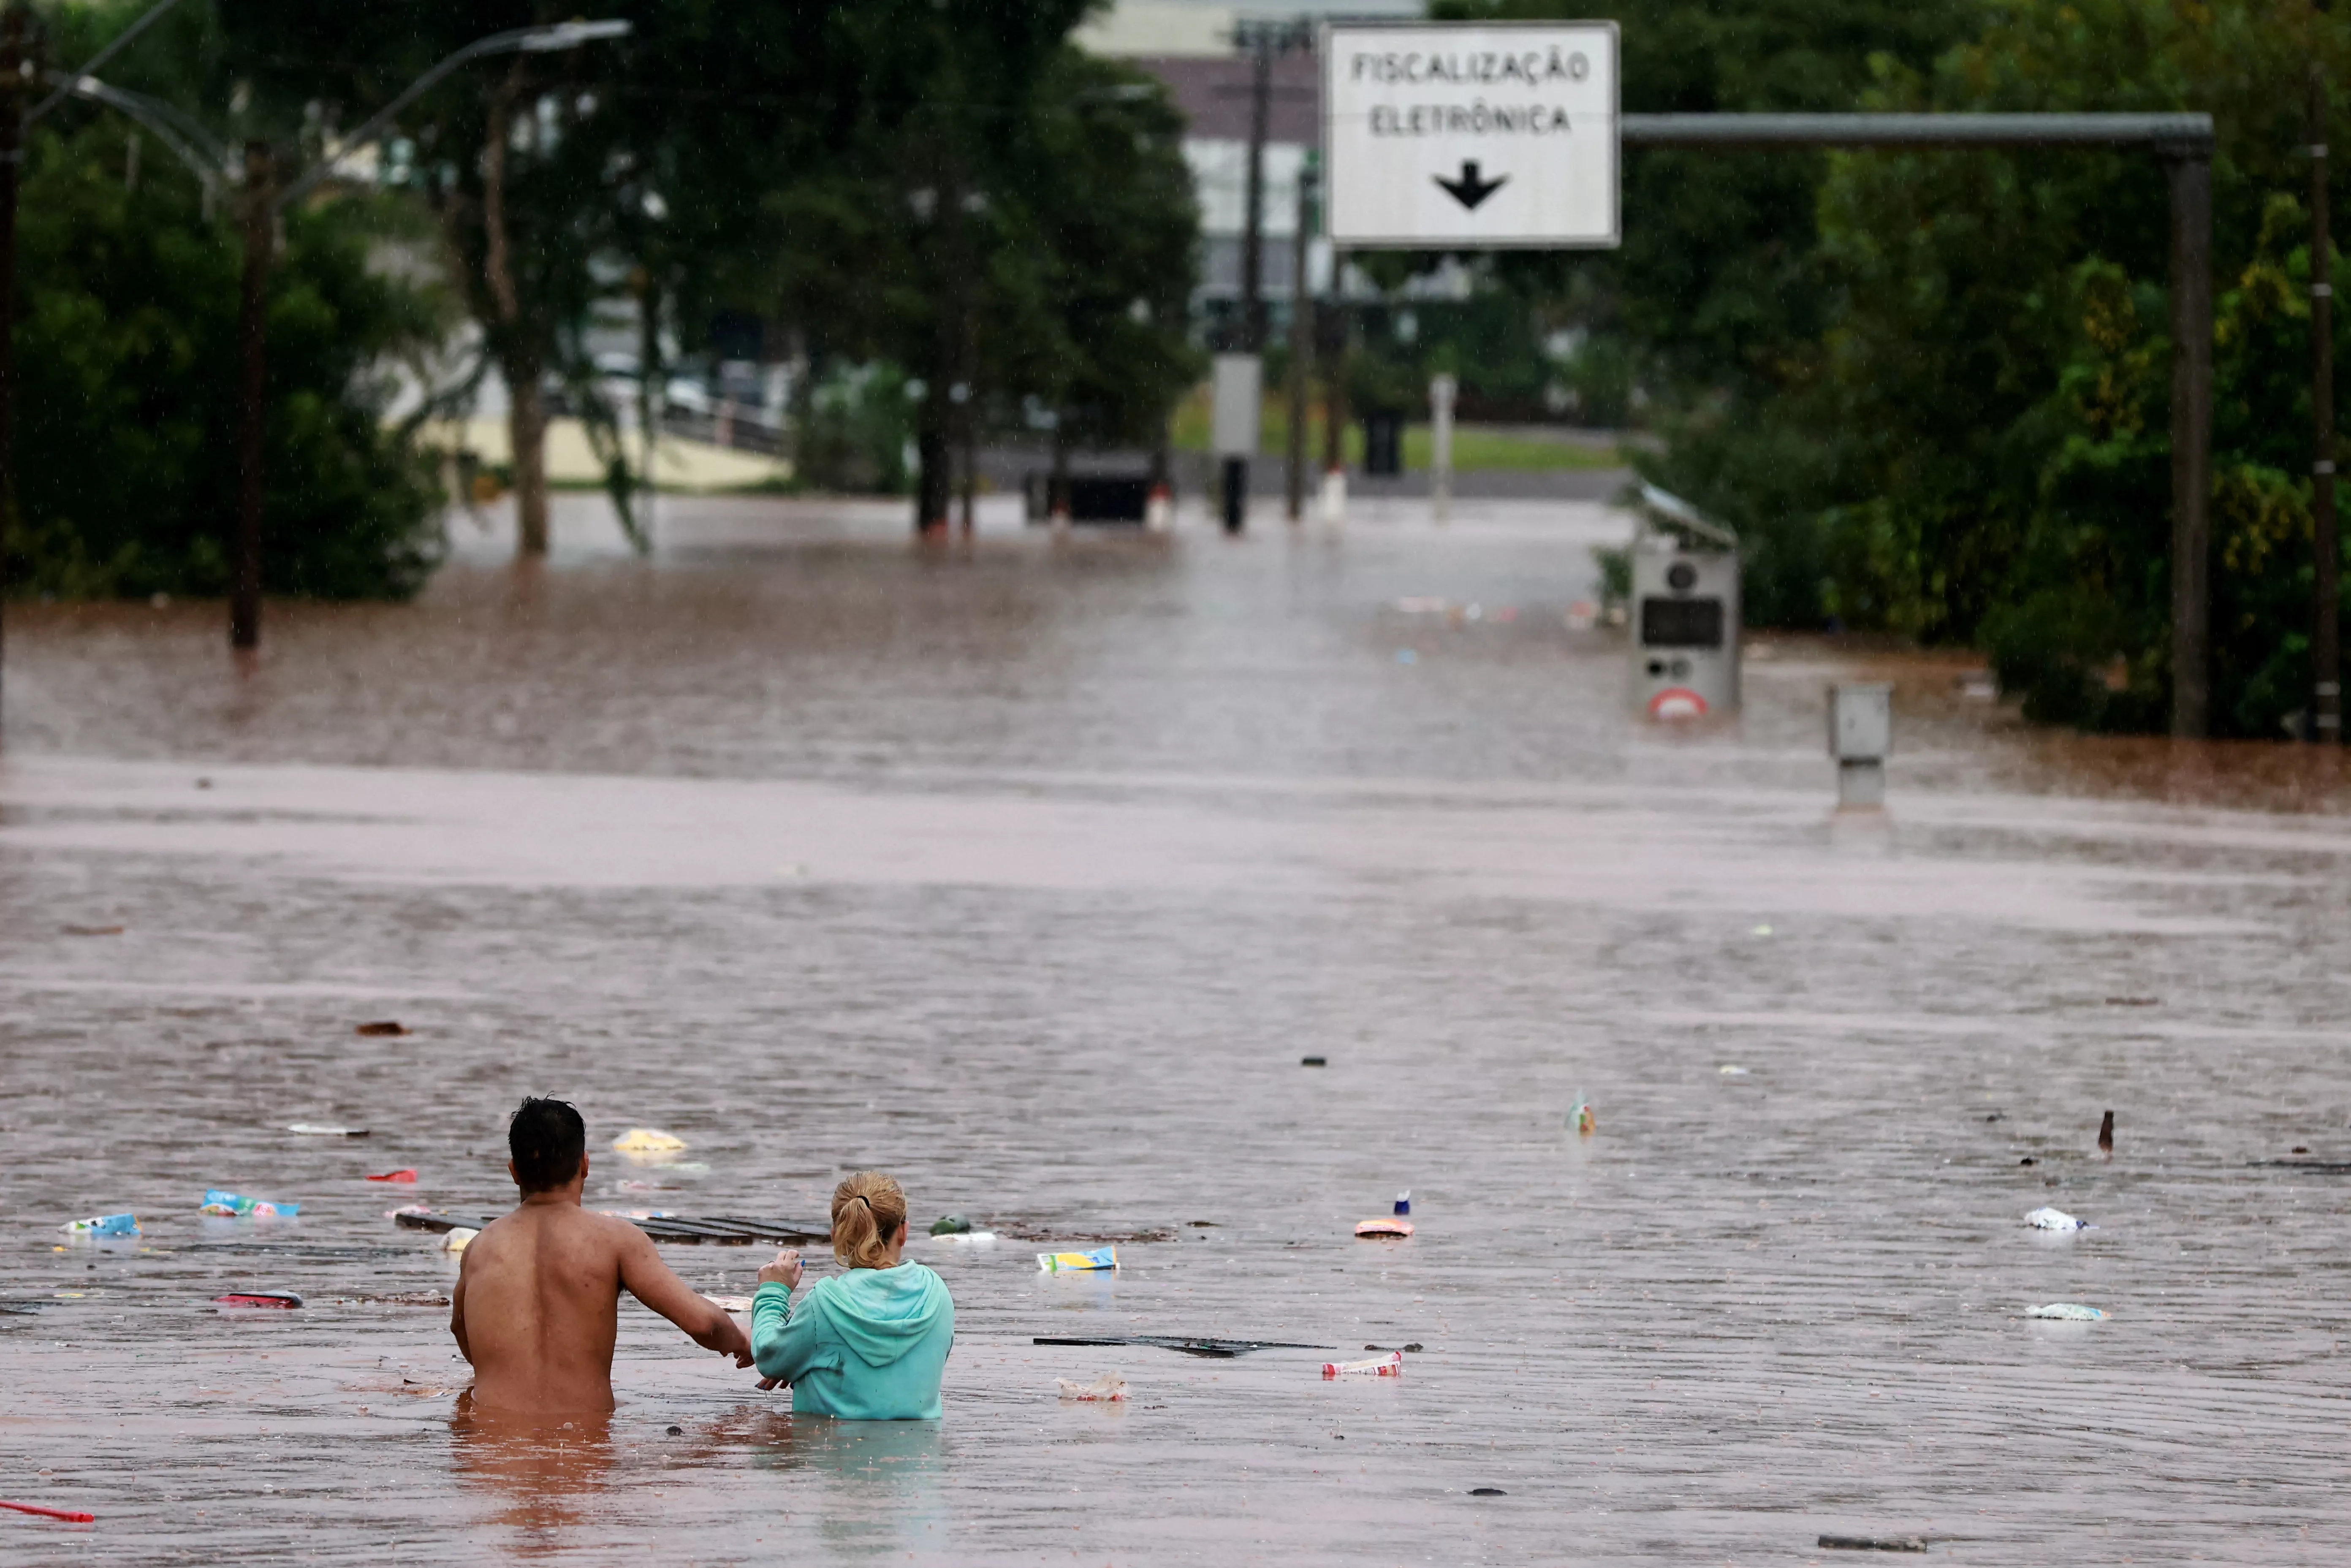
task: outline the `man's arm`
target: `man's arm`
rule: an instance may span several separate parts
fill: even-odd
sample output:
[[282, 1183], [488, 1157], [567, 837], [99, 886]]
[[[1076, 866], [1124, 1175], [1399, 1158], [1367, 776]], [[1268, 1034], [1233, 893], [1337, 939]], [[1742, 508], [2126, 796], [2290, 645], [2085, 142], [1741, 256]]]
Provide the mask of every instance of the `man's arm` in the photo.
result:
[[460, 1253], [460, 1269], [457, 1280], [452, 1291], [452, 1312], [449, 1328], [462, 1355], [471, 1365], [472, 1360], [465, 1317], [465, 1285], [471, 1253], [467, 1251]]
[[622, 1282], [640, 1302], [672, 1322], [705, 1348], [734, 1356], [739, 1368], [752, 1365], [750, 1342], [734, 1319], [714, 1302], [690, 1290], [661, 1259], [650, 1237], [623, 1219], [615, 1223], [628, 1234], [620, 1239]]

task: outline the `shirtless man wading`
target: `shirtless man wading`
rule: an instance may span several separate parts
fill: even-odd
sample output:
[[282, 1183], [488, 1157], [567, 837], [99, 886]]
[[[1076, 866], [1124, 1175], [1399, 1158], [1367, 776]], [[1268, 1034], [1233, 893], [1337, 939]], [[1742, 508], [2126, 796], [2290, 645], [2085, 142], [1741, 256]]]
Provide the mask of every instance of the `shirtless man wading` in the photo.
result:
[[615, 1406], [610, 1375], [617, 1335], [618, 1295], [623, 1288], [710, 1351], [733, 1355], [740, 1368], [753, 1364], [749, 1340], [729, 1313], [691, 1290], [663, 1262], [649, 1237], [625, 1219], [590, 1213], [580, 1207], [588, 1170], [584, 1123], [574, 1107], [559, 1100], [526, 1098], [509, 1124], [510, 1172], [521, 1191], [520, 1206], [486, 1228], [465, 1247], [453, 1296], [451, 1332], [475, 1372], [472, 1403], [476, 1410], [535, 1414], [610, 1412]]

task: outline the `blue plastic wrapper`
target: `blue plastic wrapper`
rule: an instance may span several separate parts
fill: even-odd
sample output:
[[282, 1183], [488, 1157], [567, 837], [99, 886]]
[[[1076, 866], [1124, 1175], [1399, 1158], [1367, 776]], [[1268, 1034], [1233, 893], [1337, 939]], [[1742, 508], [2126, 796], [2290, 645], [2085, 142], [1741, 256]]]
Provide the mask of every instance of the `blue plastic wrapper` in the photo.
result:
[[128, 1212], [70, 1221], [59, 1228], [69, 1234], [101, 1236], [132, 1236], [141, 1234], [135, 1215]]
[[257, 1199], [220, 1189], [207, 1189], [201, 1206], [201, 1212], [210, 1215], [240, 1218], [263, 1218], [295, 1217], [298, 1212], [298, 1204]]

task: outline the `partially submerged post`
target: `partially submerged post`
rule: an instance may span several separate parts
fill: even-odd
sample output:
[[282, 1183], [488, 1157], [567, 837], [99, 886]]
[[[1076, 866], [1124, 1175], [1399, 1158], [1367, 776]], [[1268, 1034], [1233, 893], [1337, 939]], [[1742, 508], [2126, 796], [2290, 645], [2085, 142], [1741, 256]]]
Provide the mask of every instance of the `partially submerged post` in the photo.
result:
[[1891, 748], [1890, 685], [1883, 683], [1844, 683], [1830, 687], [1828, 706], [1829, 752], [1838, 764], [1839, 809], [1874, 810], [1883, 806], [1885, 798], [1884, 762]]
[[1449, 520], [1452, 474], [1452, 452], [1455, 404], [1458, 384], [1456, 377], [1447, 372], [1432, 377], [1429, 386], [1431, 414], [1431, 441], [1430, 482], [1434, 517], [1440, 525]]

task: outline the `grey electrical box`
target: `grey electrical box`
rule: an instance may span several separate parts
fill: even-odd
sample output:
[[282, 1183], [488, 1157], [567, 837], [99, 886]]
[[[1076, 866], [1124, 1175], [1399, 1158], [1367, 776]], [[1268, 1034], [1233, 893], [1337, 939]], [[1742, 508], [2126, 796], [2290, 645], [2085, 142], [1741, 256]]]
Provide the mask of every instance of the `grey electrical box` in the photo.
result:
[[1633, 696], [1642, 714], [1659, 720], [1697, 718], [1736, 712], [1740, 701], [1740, 562], [1735, 536], [1666, 492], [1644, 485], [1641, 529], [1633, 543], [1631, 607]]
[[1829, 707], [1829, 753], [1839, 761], [1882, 761], [1891, 751], [1890, 685], [1879, 683], [1841, 684], [1831, 687]]

